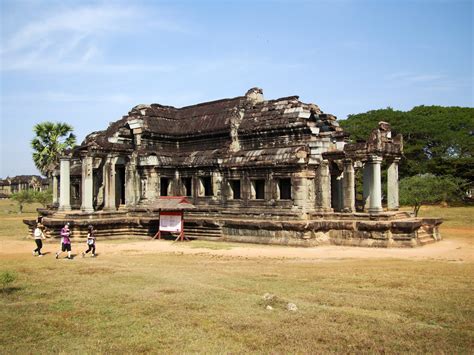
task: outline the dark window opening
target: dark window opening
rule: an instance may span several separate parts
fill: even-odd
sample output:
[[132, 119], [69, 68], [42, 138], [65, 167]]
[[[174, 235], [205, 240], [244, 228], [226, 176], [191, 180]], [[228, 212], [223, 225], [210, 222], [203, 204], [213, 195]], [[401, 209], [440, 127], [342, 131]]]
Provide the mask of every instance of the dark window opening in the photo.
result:
[[241, 184], [240, 180], [231, 180], [230, 179], [229, 184], [231, 190], [231, 194], [230, 198], [233, 199], [241, 199]]
[[184, 187], [184, 195], [187, 196], [192, 196], [192, 178], [190, 177], [183, 177], [182, 179], [181, 177], [182, 184]]
[[200, 178], [201, 186], [201, 196], [213, 196], [212, 181], [211, 177], [202, 177]]
[[265, 199], [265, 180], [261, 179], [257, 180], [253, 180], [252, 183], [252, 192], [253, 198], [258, 199]]
[[168, 192], [170, 181], [170, 179], [165, 177], [161, 177], [160, 180], [160, 196], [168, 196]]
[[281, 179], [278, 181], [279, 193], [279, 199], [286, 200], [288, 200], [292, 198], [292, 196], [291, 192], [292, 188], [291, 179], [289, 178], [284, 178], [286, 179]]
[[117, 208], [121, 205], [125, 204], [125, 167], [122, 165], [118, 165], [120, 166], [116, 166], [116, 181], [115, 179], [116, 187], [116, 206]]

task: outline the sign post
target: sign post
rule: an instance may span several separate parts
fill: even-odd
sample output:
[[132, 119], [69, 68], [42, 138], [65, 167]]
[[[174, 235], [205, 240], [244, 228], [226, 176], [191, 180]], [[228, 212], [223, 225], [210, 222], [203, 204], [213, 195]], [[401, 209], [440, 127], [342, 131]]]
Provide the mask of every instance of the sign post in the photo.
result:
[[161, 239], [161, 232], [179, 233], [179, 234], [175, 241], [179, 240], [183, 241], [184, 239], [189, 240], [184, 234], [184, 224], [183, 211], [162, 211], [161, 213], [160, 211], [159, 228], [157, 234], [156, 233], [155, 238]]
[[161, 232], [175, 233], [179, 233], [175, 241], [179, 240], [184, 241], [184, 239], [189, 240], [184, 233], [184, 210], [195, 208], [185, 197], [179, 196], [172, 196], [168, 197], [162, 197], [156, 201], [152, 206], [152, 208], [156, 208], [159, 212], [159, 225], [158, 230], [153, 239], [161, 239]]

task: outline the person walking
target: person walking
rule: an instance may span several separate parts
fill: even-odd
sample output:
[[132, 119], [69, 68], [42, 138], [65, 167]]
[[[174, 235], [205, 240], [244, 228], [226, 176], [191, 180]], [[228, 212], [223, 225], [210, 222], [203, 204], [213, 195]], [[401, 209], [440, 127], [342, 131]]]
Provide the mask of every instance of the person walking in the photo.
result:
[[86, 257], [84, 256], [91, 251], [92, 251], [92, 257], [94, 257], [96, 256], [95, 252], [96, 248], [95, 245], [96, 241], [96, 237], [95, 235], [96, 231], [91, 224], [88, 227], [87, 241], [88, 249], [84, 252], [82, 252], [82, 257]]
[[61, 237], [61, 250], [56, 253], [56, 259], [58, 259], [60, 254], [63, 252], [67, 251], [67, 259], [72, 259], [71, 254], [71, 243], [70, 236], [71, 232], [69, 228], [69, 223], [66, 223], [64, 227], [62, 228], [60, 233]]
[[40, 258], [44, 255], [41, 253], [41, 249], [43, 245], [42, 243], [42, 239], [46, 239], [44, 235], [43, 230], [44, 226], [40, 223], [37, 223], [33, 234], [34, 238], [37, 248], [33, 250], [33, 256], [36, 256], [37, 253]]

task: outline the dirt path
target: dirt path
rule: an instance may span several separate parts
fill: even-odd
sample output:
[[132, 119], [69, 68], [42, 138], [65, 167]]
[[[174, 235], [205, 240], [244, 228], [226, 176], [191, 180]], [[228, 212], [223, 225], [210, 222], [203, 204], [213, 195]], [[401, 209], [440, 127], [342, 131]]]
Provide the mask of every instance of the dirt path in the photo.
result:
[[[380, 259], [389, 258], [419, 260], [438, 260], [454, 262], [474, 262], [474, 230], [467, 228], [445, 228], [444, 231], [454, 235], [460, 235], [460, 237], [451, 238], [435, 243], [416, 248], [394, 248], [388, 249], [378, 248], [332, 246], [323, 246], [308, 248], [230, 243], [224, 243], [228, 249], [213, 249], [196, 247], [199, 243], [188, 242], [184, 243], [160, 240], [109, 242], [98, 242], [98, 253], [102, 256], [121, 254], [134, 255], [156, 253], [203, 254], [214, 256], [219, 256], [253, 258], [285, 258], [317, 261], [322, 260], [363, 259]], [[32, 240], [0, 240], [0, 256], [6, 258], [18, 256], [18, 254], [30, 254], [35, 244]], [[50, 253], [46, 256], [53, 256], [59, 245], [55, 243], [45, 243], [43, 250]], [[78, 254], [86, 248], [85, 243], [73, 243], [73, 253]], [[216, 241], [216, 248], [220, 247]]]

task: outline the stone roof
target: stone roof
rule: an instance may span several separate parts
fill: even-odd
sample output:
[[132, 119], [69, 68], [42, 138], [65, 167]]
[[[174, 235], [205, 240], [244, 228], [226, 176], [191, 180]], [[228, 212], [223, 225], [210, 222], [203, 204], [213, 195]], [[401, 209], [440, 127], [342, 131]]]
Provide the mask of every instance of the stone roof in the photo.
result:
[[11, 183], [12, 184], [25, 183], [29, 183], [35, 180], [42, 182], [47, 179], [44, 178], [38, 175], [19, 175], [11, 178], [9, 178]]
[[157, 104], [145, 105], [138, 105], [132, 108], [130, 112], [120, 120], [111, 123], [106, 130], [92, 133], [86, 137], [79, 149], [105, 149], [109, 151], [125, 151], [134, 149], [132, 129], [133, 125], [139, 125], [142, 131], [142, 137], [158, 137], [172, 141], [194, 137], [203, 137], [211, 135], [229, 135], [230, 131], [234, 128], [240, 137], [248, 135], [254, 135], [260, 132], [306, 127], [309, 121], [314, 122], [314, 126], [320, 128], [320, 132], [341, 132], [342, 128], [337, 124], [335, 116], [323, 113], [317, 105], [300, 102], [298, 96], [285, 97], [274, 100], [263, 100], [263, 94], [260, 88], [252, 88], [243, 96], [202, 103], [190, 106], [179, 108]]

